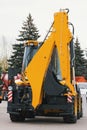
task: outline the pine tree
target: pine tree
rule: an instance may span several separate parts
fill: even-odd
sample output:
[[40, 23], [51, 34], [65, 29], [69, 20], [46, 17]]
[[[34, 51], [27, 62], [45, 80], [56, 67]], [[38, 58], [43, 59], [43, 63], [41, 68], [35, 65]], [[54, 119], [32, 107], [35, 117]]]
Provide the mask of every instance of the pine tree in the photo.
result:
[[13, 47], [13, 51], [12, 55], [8, 61], [10, 67], [15, 68], [18, 72], [19, 74], [21, 71], [23, 58], [24, 48], [24, 43], [28, 40], [37, 40], [40, 36], [38, 33], [38, 31], [33, 22], [33, 20], [31, 15], [30, 13], [26, 20], [23, 24], [22, 31], [20, 31], [20, 35], [18, 35], [18, 37], [17, 41], [20, 41], [20, 44], [14, 44]]
[[22, 62], [23, 60], [24, 49], [24, 45], [22, 44], [14, 44], [13, 47], [13, 52], [9, 60], [8, 59], [9, 65], [10, 67], [16, 69], [17, 72], [20, 73], [21, 73]]
[[87, 59], [85, 59], [84, 70], [84, 76], [87, 81]]
[[75, 44], [75, 75], [78, 76], [83, 76], [84, 74], [84, 69], [85, 61], [84, 57], [83, 50], [81, 50], [80, 44], [78, 40], [78, 39], [77, 37]]
[[22, 31], [20, 31], [20, 35], [17, 37], [20, 37], [16, 40], [21, 41], [33, 40], [37, 40], [40, 36], [38, 33], [38, 31], [33, 22], [33, 20], [31, 15], [30, 13], [26, 20], [23, 24]]

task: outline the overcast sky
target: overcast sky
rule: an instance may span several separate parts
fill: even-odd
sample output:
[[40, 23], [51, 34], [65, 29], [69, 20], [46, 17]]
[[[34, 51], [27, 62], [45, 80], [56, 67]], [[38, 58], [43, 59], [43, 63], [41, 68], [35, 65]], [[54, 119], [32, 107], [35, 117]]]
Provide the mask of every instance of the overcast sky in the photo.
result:
[[[87, 48], [87, 0], [0, 0], [0, 44], [3, 43], [3, 40], [6, 44], [7, 42], [10, 48], [10, 45], [16, 43], [16, 39], [19, 34], [19, 30], [21, 30], [22, 25], [29, 13], [31, 13], [33, 20], [34, 18], [34, 23], [38, 29], [41, 36], [40, 40], [43, 40], [46, 34], [49, 29], [50, 26], [53, 21], [53, 17], [54, 13], [59, 11], [61, 9], [59, 8], [66, 9], [64, 8], [69, 8], [70, 12], [69, 13], [69, 21], [73, 23], [74, 24], [75, 32], [75, 37], [77, 37], [78, 35], [79, 41], [81, 44], [81, 48], [83, 49]], [[0, 49], [1, 51], [1, 46]]]

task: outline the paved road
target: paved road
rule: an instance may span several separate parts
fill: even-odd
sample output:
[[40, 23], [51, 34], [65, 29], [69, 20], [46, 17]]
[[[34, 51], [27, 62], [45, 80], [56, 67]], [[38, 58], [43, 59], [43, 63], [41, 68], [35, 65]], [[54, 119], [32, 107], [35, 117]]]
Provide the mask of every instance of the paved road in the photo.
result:
[[81, 117], [80, 121], [79, 119], [76, 124], [68, 124], [64, 123], [62, 118], [43, 118], [45, 117], [41, 118], [41, 116], [39, 119], [39, 117], [33, 120], [28, 120], [22, 123], [14, 123], [10, 121], [8, 113], [6, 113], [6, 108], [7, 104], [4, 100], [2, 103], [1, 105], [0, 103], [0, 130], [87, 130], [87, 105], [84, 94], [83, 97], [82, 95], [84, 101], [83, 102], [84, 115], [82, 119]]

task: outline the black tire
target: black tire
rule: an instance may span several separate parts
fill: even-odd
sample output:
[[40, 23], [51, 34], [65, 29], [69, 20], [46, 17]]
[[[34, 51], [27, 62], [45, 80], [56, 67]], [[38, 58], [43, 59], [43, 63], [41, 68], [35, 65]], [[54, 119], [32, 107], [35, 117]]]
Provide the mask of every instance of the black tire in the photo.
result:
[[77, 113], [77, 119], [80, 119], [81, 115], [80, 117], [81, 113], [79, 113], [81, 112]]
[[83, 117], [83, 109], [81, 109], [80, 116], [81, 117]]
[[10, 118], [12, 122], [23, 122], [25, 119], [23, 116], [14, 114], [10, 114]]
[[0, 104], [2, 101], [3, 100], [0, 100]]
[[64, 122], [67, 123], [76, 123], [77, 121], [77, 117], [74, 115], [70, 115], [72, 116], [67, 116], [63, 117]]

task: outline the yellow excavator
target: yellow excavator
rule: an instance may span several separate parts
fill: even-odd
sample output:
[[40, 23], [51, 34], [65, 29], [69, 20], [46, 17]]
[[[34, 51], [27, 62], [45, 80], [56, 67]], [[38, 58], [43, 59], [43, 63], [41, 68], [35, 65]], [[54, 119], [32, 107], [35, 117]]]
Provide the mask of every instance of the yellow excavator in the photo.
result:
[[[30, 40], [26, 42], [24, 46], [25, 46], [24, 56], [22, 68], [22, 75], [21, 79], [13, 81], [12, 78], [13, 71], [11, 68], [9, 71], [9, 76], [10, 84], [8, 88], [8, 101], [7, 112], [9, 113], [11, 121], [22, 121], [26, 119], [24, 118], [33, 118], [36, 116], [46, 116], [63, 117], [64, 121], [64, 122], [71, 123], [76, 123], [78, 118], [82, 117], [82, 106], [81, 108], [82, 102], [80, 101], [81, 97], [80, 91], [78, 95], [78, 92], [75, 83], [74, 61], [73, 37], [74, 29], [74, 28], [72, 24], [68, 22], [68, 14], [69, 10], [68, 9], [64, 9], [54, 14], [54, 21], [51, 26], [47, 35], [42, 43], [37, 42], [39, 41]], [[72, 25], [72, 30], [71, 32], [69, 26]]]

